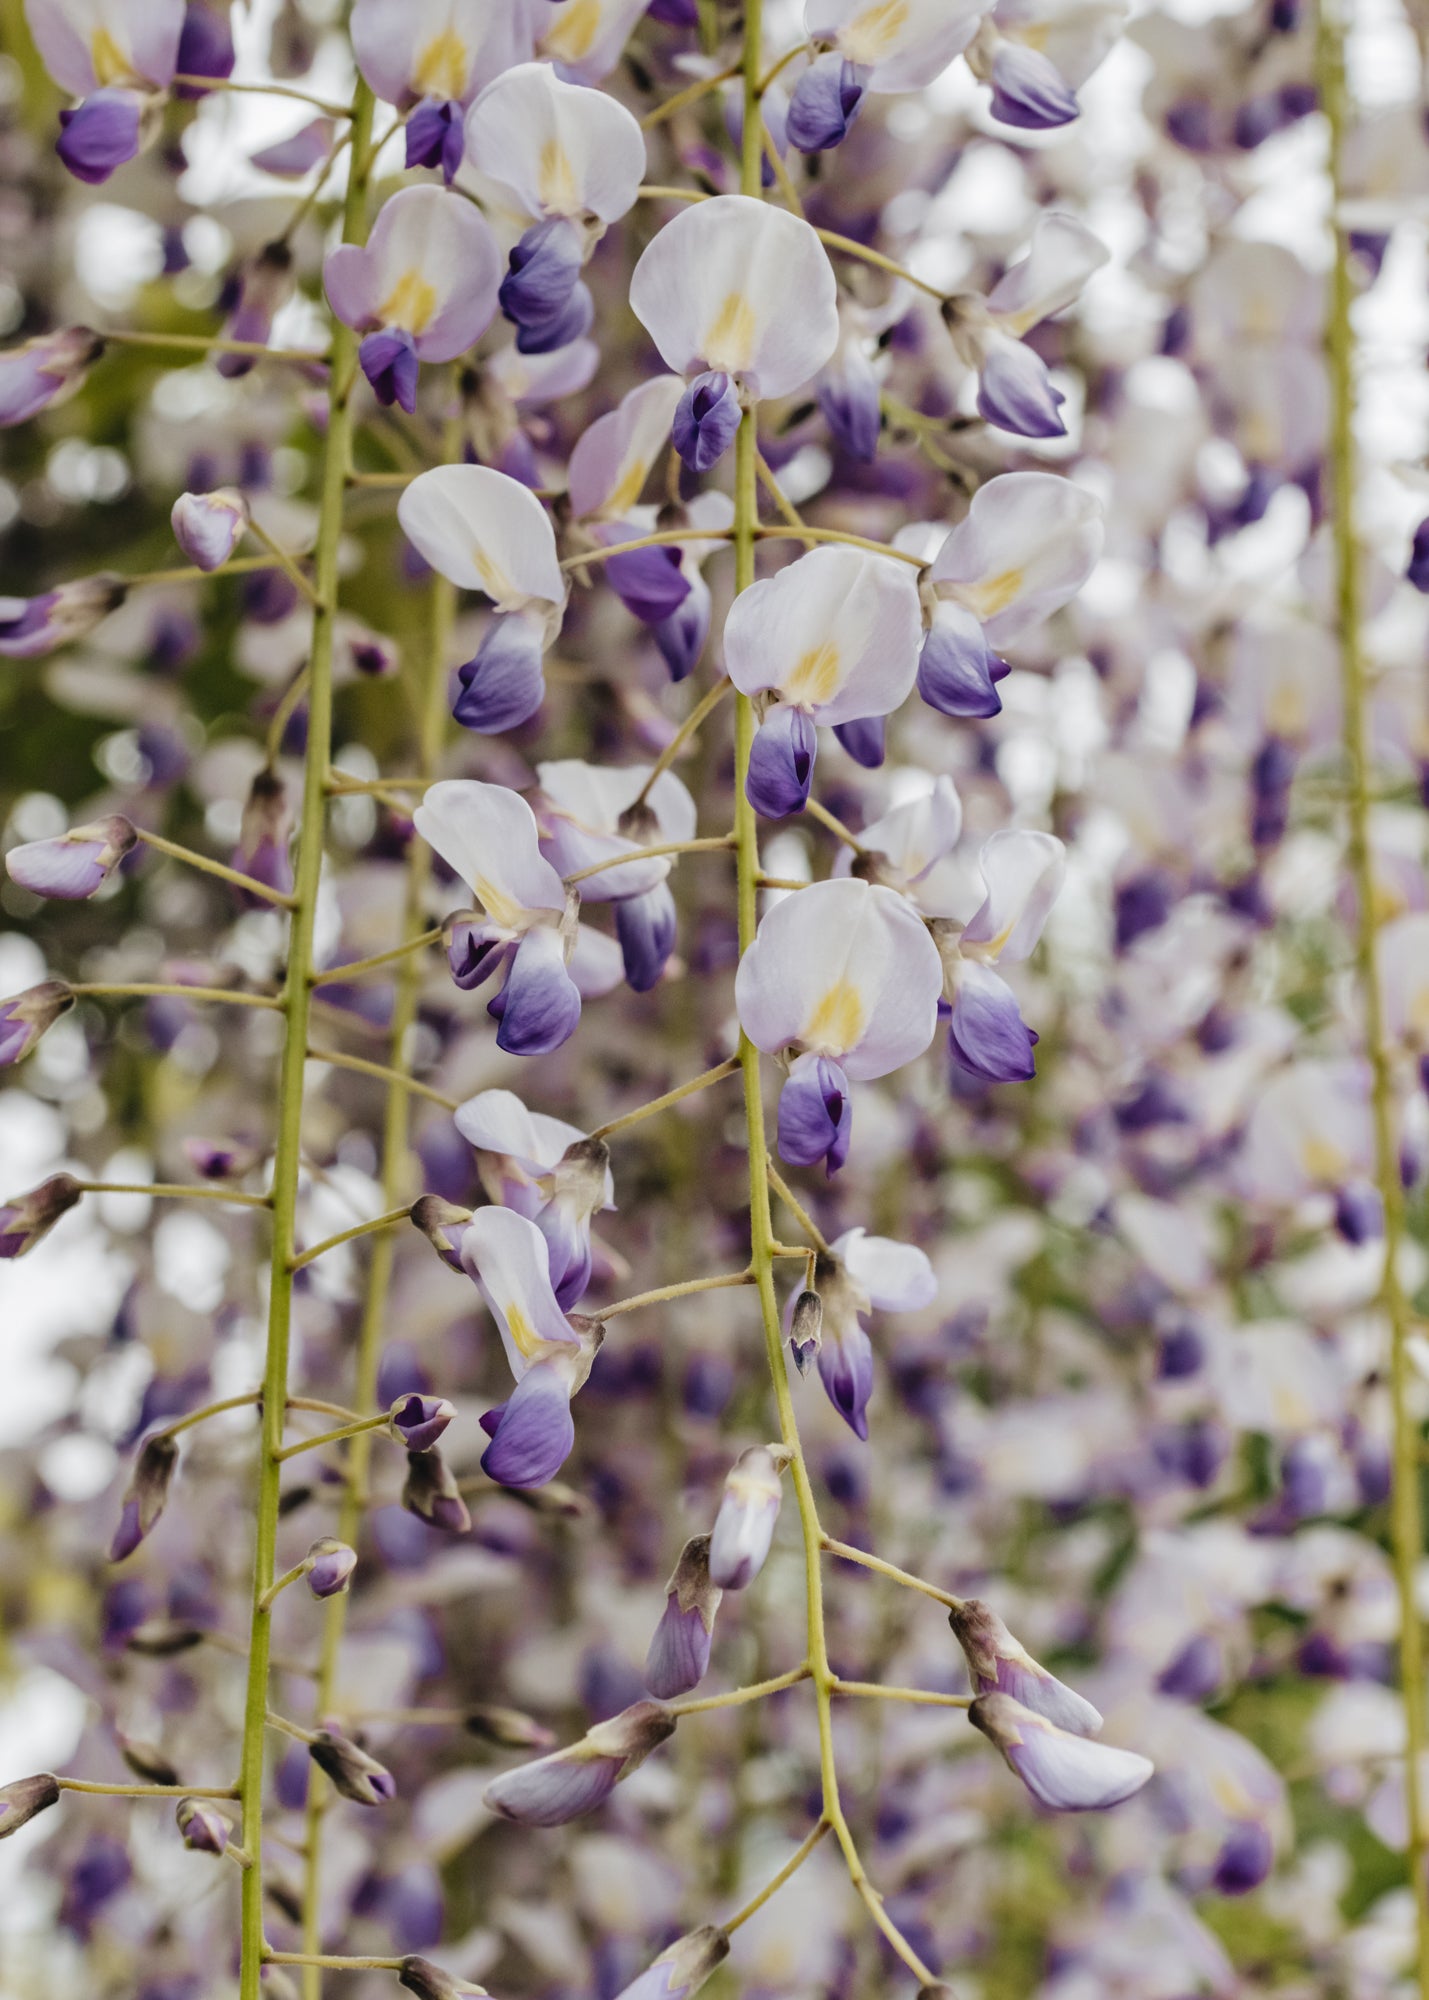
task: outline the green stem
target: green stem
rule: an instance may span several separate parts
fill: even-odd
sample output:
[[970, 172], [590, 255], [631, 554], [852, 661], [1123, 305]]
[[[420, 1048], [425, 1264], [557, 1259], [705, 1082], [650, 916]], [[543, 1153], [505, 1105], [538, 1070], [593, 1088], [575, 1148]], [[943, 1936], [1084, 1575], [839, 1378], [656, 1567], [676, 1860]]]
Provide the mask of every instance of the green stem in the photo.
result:
[[166, 996], [253, 1008], [281, 1011], [284, 1003], [279, 997], [226, 989], [161, 982], [85, 983], [72, 985], [70, 991], [77, 997], [112, 998]]
[[277, 1454], [279, 1461], [285, 1461], [303, 1453], [337, 1442], [353, 1438], [386, 1426], [389, 1421], [390, 1412], [383, 1412], [378, 1415], [353, 1421], [283, 1447]]
[[268, 1208], [271, 1204], [269, 1196], [240, 1192], [224, 1188], [152, 1183], [124, 1183], [105, 1181], [80, 1181], [76, 1183], [81, 1193], [135, 1195], [150, 1198], [174, 1198], [218, 1201], [245, 1207]]
[[568, 887], [576, 885], [587, 879], [616, 867], [644, 860], [695, 852], [728, 851], [733, 845], [733, 835], [721, 835], [660, 844], [611, 855], [562, 878]]
[[873, 1571], [905, 1587], [928, 1597], [951, 1609], [960, 1609], [963, 1600], [876, 1556], [825, 1535], [820, 1542], [824, 1552]]
[[311, 974], [311, 983], [316, 988], [326, 984], [343, 983], [390, 964], [440, 941], [443, 936], [442, 926], [436, 926], [388, 950]]
[[592, 1139], [605, 1139], [651, 1117], [735, 1073], [741, 1067], [736, 1056], [717, 1065], [679, 1086], [594, 1129], [588, 1136]]
[[294, 363], [326, 363], [329, 357], [325, 351], [271, 348], [263, 343], [224, 339], [219, 335], [194, 335], [122, 329], [118, 330], [100, 330], [99, 337], [108, 345], [198, 353], [230, 353]]
[[595, 1315], [601, 1322], [652, 1305], [705, 1291], [744, 1286], [756, 1281], [750, 1269], [739, 1272], [686, 1280], [649, 1290], [599, 1309]]
[[213, 875], [265, 901], [284, 907], [293, 907], [293, 897], [237, 870], [143, 828], [135, 828], [139, 840], [154, 851], [176, 859], [199, 871]]
[[353, 1225], [347, 1229], [325, 1239], [294, 1256], [291, 1268], [295, 1271], [301, 1269], [329, 1251], [364, 1235], [386, 1230], [410, 1218], [410, 1207], [399, 1206], [377, 1217]]
[[188, 85], [210, 93], [214, 91], [282, 97], [302, 103], [333, 119], [343, 120], [352, 118], [356, 127], [359, 104], [350, 106], [321, 98], [299, 88], [275, 82], [239, 82], [231, 79], [178, 75], [173, 78], [174, 85]]
[[721, 1694], [679, 1701], [672, 1704], [672, 1712], [681, 1717], [739, 1706], [760, 1700], [798, 1684], [810, 1677], [811, 1669], [807, 1662], [802, 1662], [799, 1666], [775, 1677]]
[[1399, 1667], [1406, 1726], [1407, 1870], [1415, 1909], [1417, 1991], [1429, 2000], [1429, 1831], [1425, 1825], [1424, 1768], [1426, 1737], [1423, 1641], [1416, 1583], [1424, 1546], [1418, 1459], [1422, 1432], [1414, 1412], [1415, 1388], [1409, 1348], [1414, 1325], [1400, 1270], [1405, 1234], [1404, 1200], [1395, 1112], [1395, 1085], [1377, 951], [1377, 905], [1370, 835], [1371, 749], [1369, 738], [1369, 691], [1361, 642], [1360, 555], [1356, 531], [1355, 344], [1352, 315], [1351, 245], [1338, 216], [1344, 193], [1343, 155], [1350, 114], [1345, 70], [1344, 23], [1337, 0], [1321, 0], [1317, 11], [1316, 78], [1319, 101], [1327, 122], [1335, 254], [1330, 283], [1327, 347], [1331, 395], [1330, 470], [1345, 747], [1349, 767], [1348, 856], [1357, 905], [1356, 967], [1372, 1081], [1371, 1098], [1377, 1182], [1384, 1209], [1384, 1260], [1379, 1306], [1389, 1326], [1394, 1477], [1391, 1499], [1391, 1538], [1399, 1604]]
[[458, 1101], [390, 1066], [337, 1051], [313, 1047], [306, 1052], [313, 1060], [379, 1080], [405, 1093], [415, 1093], [453, 1112], [459, 1108]]
[[831, 1828], [827, 1820], [821, 1818], [794, 1853], [763, 1888], [721, 1926], [730, 1935], [759, 1911], [798, 1870]]
[[[274, 1579], [294, 1281], [292, 1268], [301, 1159], [301, 1123], [307, 1053], [314, 924], [325, 833], [324, 782], [331, 750], [333, 629], [339, 594], [338, 560], [346, 466], [350, 456], [356, 340], [349, 328], [334, 326], [328, 421], [315, 564], [318, 603], [313, 622], [308, 734], [285, 999], [285, 1035], [277, 1100], [281, 1108], [273, 1178], [274, 1220], [248, 1674], [241, 1763], [242, 1841], [253, 1862], [242, 1881], [240, 2000], [260, 2000], [261, 1967], [264, 1960], [262, 1846], [266, 1719], [272, 1616], [263, 1599]], [[364, 239], [373, 103], [371, 91], [359, 81], [352, 110], [352, 161], [343, 219], [342, 240], [355, 243]]]

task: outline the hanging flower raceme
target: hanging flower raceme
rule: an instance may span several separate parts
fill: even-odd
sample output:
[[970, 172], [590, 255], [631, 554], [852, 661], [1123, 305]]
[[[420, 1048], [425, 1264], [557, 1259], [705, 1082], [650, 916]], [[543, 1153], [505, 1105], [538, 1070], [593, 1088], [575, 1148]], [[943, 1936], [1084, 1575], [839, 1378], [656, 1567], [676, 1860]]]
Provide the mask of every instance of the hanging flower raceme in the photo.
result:
[[675, 945], [677, 911], [667, 882], [673, 859], [664, 855], [615, 863], [614, 857], [646, 847], [689, 840], [696, 834], [696, 807], [685, 785], [670, 771], [659, 774], [642, 800], [651, 767], [603, 768], [572, 759], [537, 765], [539, 794], [535, 805], [544, 854], [564, 877], [609, 859], [613, 864], [585, 878], [579, 885], [583, 902], [612, 901], [627, 981], [635, 991], [648, 991], [658, 983]]
[[950, 1008], [949, 1051], [959, 1065], [987, 1082], [1022, 1081], [1036, 1074], [1032, 1051], [1039, 1037], [1023, 1023], [1014, 993], [993, 968], [998, 962], [1019, 963], [1033, 952], [1065, 877], [1065, 848], [1054, 835], [1024, 829], [1003, 829], [989, 837], [980, 850], [979, 863], [986, 892], [984, 901], [960, 933], [952, 920], [938, 918], [932, 926], [946, 974], [945, 998]]
[[485, 1789], [484, 1802], [503, 1817], [529, 1826], [559, 1826], [596, 1808], [676, 1727], [676, 1716], [659, 1701], [642, 1701], [601, 1723], [573, 1745], [503, 1774]]
[[117, 814], [105, 819], [73, 828], [61, 835], [15, 846], [5, 856], [5, 868], [11, 879], [37, 896], [69, 901], [86, 900], [93, 896], [137, 843], [139, 836], [131, 823]]
[[27, 421], [43, 409], [59, 405], [79, 391], [91, 367], [104, 352], [103, 337], [79, 325], [39, 336], [0, 353], [0, 428], [8, 428]]
[[501, 1484], [521, 1489], [544, 1485], [561, 1469], [575, 1442], [570, 1400], [586, 1380], [603, 1335], [599, 1323], [587, 1321], [578, 1329], [562, 1311], [552, 1287], [547, 1241], [534, 1223], [511, 1210], [494, 1206], [477, 1211], [462, 1237], [462, 1262], [477, 1284], [497, 1324], [517, 1386], [510, 1400], [481, 1419], [492, 1440], [481, 1460], [483, 1471]]
[[1151, 1761], [1138, 1753], [1097, 1742], [1065, 1730], [1003, 1691], [981, 1695], [970, 1705], [969, 1718], [1002, 1754], [1006, 1762], [1040, 1804], [1052, 1811], [1104, 1810], [1123, 1802], [1141, 1789], [1155, 1772]]
[[1104, 524], [1098, 500], [1069, 480], [1041, 472], [1015, 472], [995, 477], [975, 492], [967, 517], [952, 530], [923, 576], [921, 591], [932, 624], [920, 655], [917, 682], [922, 698], [945, 715], [985, 718], [1001, 710], [995, 684], [1008, 670], [993, 651], [1034, 627], [1075, 595], [1095, 567], [1104, 542]]
[[543, 652], [558, 633], [567, 592], [550, 520], [534, 495], [518, 481], [484, 466], [452, 465], [421, 473], [404, 491], [398, 507], [398, 522], [427, 563], [460, 587], [487, 594], [497, 613], [475, 657], [458, 670], [459, 692], [452, 706], [456, 720], [481, 733], [500, 733], [530, 719], [544, 700]]
[[26, 0], [25, 16], [39, 54], [56, 82], [80, 101], [60, 114], [62, 132], [55, 148], [70, 174], [90, 184], [99, 184], [139, 152], [143, 143], [155, 132], [163, 98], [177, 70], [185, 13], [184, 0]]
[[530, 9], [522, 0], [415, 0], [394, 7], [391, 0], [354, 0], [349, 29], [354, 56], [362, 76], [377, 96], [406, 113], [406, 166], [439, 168], [450, 185], [465, 154], [465, 111], [478, 90], [505, 69], [532, 56]]
[[915, 91], [932, 82], [969, 43], [990, 0], [855, 0], [806, 0], [803, 19], [816, 56], [797, 81], [790, 102], [787, 128], [790, 142], [805, 153], [837, 146], [856, 119], [865, 94]]
[[[726, 621], [724, 640], [727, 673], [737, 689], [755, 699], [760, 718], [750, 757], [746, 794], [758, 812], [776, 818], [801, 810], [809, 797], [817, 745], [815, 724], [841, 727], [885, 716], [902, 704], [916, 677], [922, 627], [918, 588], [909, 565], [857, 549], [832, 546], [813, 549], [773, 577], [755, 582], [736, 598]], [[862, 748], [855, 736], [853, 755]]]
[[501, 310], [518, 328], [517, 347], [524, 353], [541, 353], [564, 346], [586, 334], [593, 315], [593, 301], [579, 274], [605, 227], [626, 214], [636, 199], [645, 169], [645, 141], [636, 118], [611, 96], [561, 80], [546, 63], [524, 63], [505, 71], [480, 94], [466, 117], [467, 155], [477, 170], [496, 183], [532, 221], [510, 253], [508, 272], [500, 287]]
[[454, 1116], [457, 1129], [477, 1150], [481, 1182], [489, 1199], [533, 1221], [547, 1242], [551, 1281], [563, 1312], [576, 1304], [588, 1285], [592, 1266], [591, 1223], [595, 1211], [615, 1208], [608, 1147], [565, 1122], [528, 1109], [513, 1092], [488, 1089], [461, 1105]]
[[322, 273], [328, 299], [339, 320], [364, 335], [359, 350], [360, 364], [379, 401], [414, 413], [420, 362], [449, 362], [467, 351], [485, 331], [496, 311], [500, 259], [495, 236], [479, 211], [462, 196], [432, 185], [402, 188], [383, 205], [366, 245], [342, 244], [327, 254]]
[[807, 1166], [823, 1160], [832, 1174], [846, 1159], [853, 1121], [848, 1082], [879, 1078], [921, 1055], [933, 1038], [943, 980], [938, 951], [917, 913], [895, 891], [856, 880], [829, 880], [789, 894], [768, 911], [738, 969], [734, 998], [742, 1027], [756, 1046], [790, 1064], [778, 1111], [778, 1151], [788, 1163]]
[[45, 656], [87, 633], [125, 601], [129, 587], [117, 575], [101, 574], [63, 584], [29, 599], [0, 596], [0, 658], [28, 659]]
[[538, 1055], [560, 1046], [576, 1030], [582, 995], [566, 967], [575, 941], [575, 898], [569, 897], [560, 877], [539, 852], [537, 823], [526, 800], [510, 789], [473, 780], [447, 780], [430, 787], [412, 817], [415, 829], [474, 892], [482, 911], [447, 920], [448, 957], [456, 984], [469, 992], [504, 972], [502, 988], [488, 1004], [488, 1011], [499, 1023], [497, 1046], [512, 1054]]
[[802, 219], [757, 200], [731, 194], [692, 204], [665, 225], [643, 252], [631, 280], [630, 304], [669, 367], [692, 379], [676, 414], [673, 437], [687, 463], [707, 470], [732, 440], [743, 400], [785, 396], [807, 383], [831, 357], [839, 341], [837, 289], [832, 269], [815, 231]]
[[1022, 338], [1041, 322], [1076, 302], [1089, 278], [1109, 260], [1105, 246], [1075, 217], [1046, 211], [1038, 218], [1026, 256], [1012, 266], [985, 299], [976, 294], [954, 294], [942, 310], [958, 356], [979, 375], [978, 411], [988, 422], [1021, 436], [1043, 438], [1066, 435], [1059, 408], [1065, 399], [1052, 383], [1044, 362]]
[[815, 1355], [827, 1397], [860, 1440], [869, 1437], [866, 1410], [873, 1386], [873, 1351], [863, 1317], [869, 1310], [916, 1311], [928, 1306], [937, 1294], [937, 1281], [926, 1254], [917, 1247], [870, 1235], [861, 1226], [846, 1232], [816, 1258], [813, 1291], [792, 1296], [788, 1318], [791, 1349], [801, 1374]]

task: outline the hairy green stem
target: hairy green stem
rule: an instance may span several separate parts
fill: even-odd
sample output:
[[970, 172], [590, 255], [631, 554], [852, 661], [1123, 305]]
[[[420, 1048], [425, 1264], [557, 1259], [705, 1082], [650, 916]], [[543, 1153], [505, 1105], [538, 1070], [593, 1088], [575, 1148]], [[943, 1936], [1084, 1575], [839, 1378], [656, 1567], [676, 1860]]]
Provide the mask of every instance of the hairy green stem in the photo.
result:
[[[275, 1575], [283, 1435], [287, 1394], [304, 1075], [307, 1058], [314, 923], [325, 833], [324, 788], [331, 741], [333, 632], [339, 593], [338, 559], [345, 474], [353, 424], [350, 404], [356, 370], [356, 336], [335, 324], [318, 534], [314, 561], [317, 596], [310, 655], [309, 723], [285, 995], [285, 1037], [279, 1079], [280, 1120], [274, 1161], [272, 1255], [248, 1673], [241, 1766], [242, 1842], [252, 1861], [242, 1881], [240, 2000], [259, 2000], [264, 1951], [262, 1854], [266, 1719], [271, 1640], [271, 1610], [263, 1601]], [[352, 110], [352, 162], [343, 220], [343, 241], [360, 242], [365, 234], [367, 180], [371, 162], [372, 94], [359, 82]]]

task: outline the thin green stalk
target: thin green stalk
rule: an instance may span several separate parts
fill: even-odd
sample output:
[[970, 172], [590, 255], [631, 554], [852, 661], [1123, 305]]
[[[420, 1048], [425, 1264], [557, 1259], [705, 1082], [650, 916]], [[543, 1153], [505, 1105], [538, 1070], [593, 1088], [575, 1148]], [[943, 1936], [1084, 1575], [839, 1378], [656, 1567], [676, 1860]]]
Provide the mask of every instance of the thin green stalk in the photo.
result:
[[1344, 22], [1336, 0], [1320, 0], [1317, 17], [1316, 77], [1319, 100], [1327, 122], [1335, 252], [1330, 282], [1327, 352], [1331, 394], [1330, 463], [1338, 629], [1342, 669], [1344, 746], [1349, 767], [1348, 856], [1357, 905], [1356, 967], [1372, 1081], [1371, 1099], [1377, 1183], [1384, 1209], [1384, 1262], [1379, 1304], [1391, 1332], [1390, 1374], [1394, 1473], [1391, 1500], [1391, 1538], [1400, 1612], [1399, 1667], [1406, 1726], [1407, 1867], [1415, 1907], [1417, 1989], [1429, 2000], [1429, 1831], [1426, 1827], [1423, 1771], [1426, 1737], [1423, 1639], [1416, 1584], [1424, 1546], [1419, 1464], [1421, 1428], [1413, 1412], [1413, 1372], [1408, 1348], [1414, 1325], [1400, 1270], [1405, 1224], [1392, 1062], [1377, 953], [1377, 910], [1369, 827], [1372, 782], [1367, 680], [1361, 641], [1360, 554], [1356, 531], [1355, 363], [1350, 242], [1339, 215], [1344, 193], [1343, 153], [1350, 112], [1345, 71]]
[[[429, 636], [419, 722], [418, 763], [424, 782], [440, 765], [447, 724], [447, 660], [456, 606], [455, 587], [438, 575], [431, 583]], [[354, 1364], [353, 1400], [360, 1409], [377, 1401], [377, 1373], [396, 1254], [396, 1234], [383, 1227], [373, 1247]], [[304, 2000], [321, 2000], [320, 1923], [324, 1821], [329, 1792], [315, 1782], [310, 1790], [306, 1826], [306, 1860], [303, 1898]], [[389, 1088], [385, 1110], [382, 1161], [383, 1196], [394, 1212], [410, 1194], [410, 1088]], [[422, 958], [406, 944], [397, 974], [391, 1030], [394, 1071], [399, 1079], [410, 1057], [411, 1032], [416, 1020], [423, 978]], [[355, 1547], [366, 1499], [373, 1434], [354, 1434], [346, 1452], [346, 1476], [335, 1535]], [[346, 1593], [327, 1600], [313, 1710], [319, 1716], [331, 1708], [347, 1614]], [[422, 922], [431, 858], [426, 842], [410, 842], [403, 930], [409, 934]], [[454, 424], [448, 423], [445, 458], [458, 456], [459, 437]]]
[[[318, 601], [313, 623], [308, 735], [285, 996], [285, 1037], [277, 1097], [281, 1108], [273, 1177], [274, 1221], [248, 1675], [241, 1764], [242, 1839], [253, 1865], [242, 1873], [240, 2000], [259, 2000], [264, 1952], [262, 1850], [266, 1720], [272, 1613], [263, 1600], [275, 1576], [283, 1435], [287, 1398], [297, 1200], [301, 1162], [301, 1121], [309, 1020], [314, 924], [325, 831], [324, 782], [331, 752], [333, 631], [339, 592], [338, 558], [346, 468], [352, 444], [351, 400], [356, 368], [356, 337], [339, 323], [334, 329], [328, 424], [314, 570]], [[352, 110], [352, 162], [341, 233], [345, 242], [364, 239], [373, 105], [371, 91], [359, 81]]]

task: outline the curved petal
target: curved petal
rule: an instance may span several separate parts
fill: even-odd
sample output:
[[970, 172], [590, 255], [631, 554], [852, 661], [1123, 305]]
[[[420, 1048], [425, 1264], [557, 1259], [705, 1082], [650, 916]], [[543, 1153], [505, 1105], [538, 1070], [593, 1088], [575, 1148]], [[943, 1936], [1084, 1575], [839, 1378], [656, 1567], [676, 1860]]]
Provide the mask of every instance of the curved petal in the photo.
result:
[[482, 1468], [492, 1480], [520, 1491], [545, 1484], [559, 1472], [574, 1445], [575, 1433], [566, 1383], [551, 1362], [537, 1362], [524, 1374], [500, 1415], [490, 1443], [481, 1460]]
[[951, 531], [927, 574], [939, 595], [949, 595], [981, 621], [989, 641], [996, 646], [1029, 629], [1069, 600], [1085, 582], [1100, 555], [1104, 537], [1102, 510], [1096, 498], [1067, 479], [1041, 472], [1016, 472], [995, 476], [974, 495], [967, 518]]
[[1019, 337], [1043, 320], [1073, 304], [1088, 280], [1111, 256], [1104, 244], [1078, 218], [1053, 211], [1039, 215], [1026, 255], [1007, 271], [986, 300], [987, 311], [1011, 334]]
[[405, 488], [398, 506], [398, 519], [408, 538], [432, 567], [462, 588], [484, 592], [501, 611], [517, 611], [532, 603], [554, 607], [563, 605], [567, 588], [559, 565], [553, 527], [539, 500], [521, 483], [488, 467], [450, 464], [421, 473]]
[[892, 1311], [917, 1311], [932, 1303], [938, 1290], [934, 1269], [922, 1249], [887, 1238], [869, 1235], [861, 1226], [845, 1233], [833, 1243], [833, 1254], [841, 1260], [855, 1282], [866, 1294], [873, 1308]]
[[[435, 362], [452, 360], [472, 346], [495, 316], [502, 261], [494, 234], [477, 208], [462, 196], [431, 184], [401, 188], [382, 206], [366, 246], [339, 246], [325, 261], [324, 281], [333, 310], [350, 325], [391, 327], [411, 335], [420, 359]], [[361, 317], [350, 317], [352, 305], [360, 302]]]
[[583, 1000], [600, 998], [616, 989], [623, 982], [624, 970], [621, 948], [616, 940], [587, 924], [579, 924], [568, 971]]
[[641, 384], [624, 397], [618, 407], [586, 428], [571, 453], [567, 479], [570, 505], [574, 518], [621, 518], [637, 503], [654, 461], [669, 438], [672, 420], [685, 386], [677, 375], [661, 375]]
[[567, 969], [563, 944], [559, 933], [548, 925], [539, 925], [527, 931], [513, 957], [504, 987], [487, 1009], [500, 1022], [496, 1044], [505, 1052], [529, 1057], [548, 1054], [565, 1043], [579, 1024], [582, 994]]
[[577, 1336], [558, 1305], [551, 1282], [546, 1241], [535, 1223], [505, 1207], [491, 1206], [477, 1211], [461, 1237], [462, 1266], [477, 1284], [497, 1324], [514, 1377], [519, 1381], [552, 1343], [578, 1345]]
[[650, 0], [558, 0], [554, 6], [535, 0], [535, 11], [550, 24], [540, 35], [540, 53], [555, 64], [561, 73], [587, 85], [598, 83], [617, 66], [627, 40]]
[[980, 16], [989, 9], [984, 0], [861, 0], [806, 0], [805, 19], [810, 35], [828, 36], [846, 61], [870, 70], [869, 89], [890, 93], [917, 90], [934, 80], [970, 42]]
[[398, 107], [422, 98], [465, 102], [486, 79], [533, 54], [529, 10], [509, 0], [402, 0], [353, 0], [349, 31], [357, 67], [377, 96]]
[[[552, 1168], [570, 1139], [562, 1139], [552, 1154], [543, 1143], [531, 1111], [515, 1093], [501, 1088], [482, 1091], [459, 1106], [453, 1117], [457, 1130], [473, 1147], [508, 1158], [528, 1174], [536, 1177]], [[574, 1139], [584, 1136], [574, 1127], [561, 1127]], [[546, 1120], [549, 1125], [559, 1121]]]
[[101, 88], [166, 87], [175, 73], [186, 8], [184, 0], [78, 0], [26, 0], [25, 16], [36, 47], [52, 78], [73, 95], [82, 98]]
[[914, 884], [955, 847], [962, 828], [962, 805], [952, 778], [945, 774], [938, 777], [929, 792], [895, 807], [859, 834], [861, 845], [885, 857], [906, 881]]
[[806, 709], [817, 722], [830, 725], [894, 711], [908, 695], [916, 677], [923, 625], [918, 590], [911, 565], [853, 548], [827, 545], [804, 554], [773, 577], [755, 582], [735, 599], [726, 621], [724, 640], [726, 667], [735, 686], [748, 695], [776, 689], [783, 700]]
[[645, 140], [637, 119], [611, 95], [560, 80], [547, 63], [524, 63], [508, 69], [485, 88], [473, 104], [467, 118], [467, 154], [474, 166], [510, 191], [531, 216], [578, 218], [590, 213], [609, 223], [622, 217], [634, 204], [646, 166]]
[[522, 913], [544, 909], [564, 912], [566, 893], [560, 877], [539, 852], [537, 823], [524, 797], [506, 787], [457, 778], [430, 786], [412, 816], [415, 829], [469, 886], [493, 921], [507, 926], [518, 923]]
[[980, 850], [979, 864], [987, 892], [984, 902], [962, 932], [960, 948], [977, 947], [972, 955], [986, 962], [1025, 960], [1034, 949], [1065, 878], [1066, 864], [1064, 844], [1052, 834], [1006, 827], [991, 835]]

